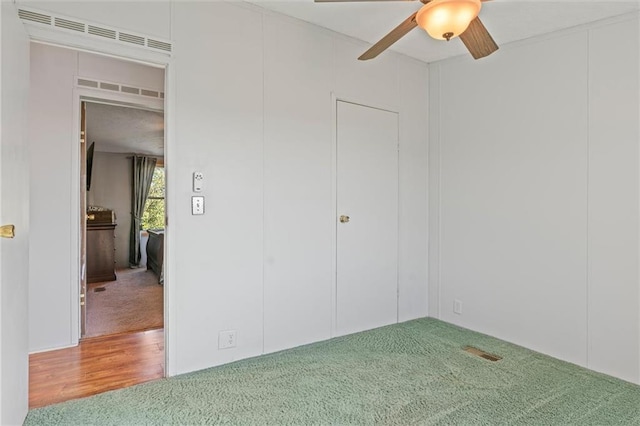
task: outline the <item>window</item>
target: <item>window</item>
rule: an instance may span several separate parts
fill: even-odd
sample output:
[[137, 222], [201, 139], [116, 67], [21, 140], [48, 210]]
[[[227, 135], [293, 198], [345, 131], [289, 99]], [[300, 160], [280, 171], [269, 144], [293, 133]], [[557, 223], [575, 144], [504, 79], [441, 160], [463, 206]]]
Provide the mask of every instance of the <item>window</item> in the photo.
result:
[[152, 181], [141, 222], [142, 229], [164, 229], [165, 213], [165, 172], [164, 167], [156, 167], [153, 176]]

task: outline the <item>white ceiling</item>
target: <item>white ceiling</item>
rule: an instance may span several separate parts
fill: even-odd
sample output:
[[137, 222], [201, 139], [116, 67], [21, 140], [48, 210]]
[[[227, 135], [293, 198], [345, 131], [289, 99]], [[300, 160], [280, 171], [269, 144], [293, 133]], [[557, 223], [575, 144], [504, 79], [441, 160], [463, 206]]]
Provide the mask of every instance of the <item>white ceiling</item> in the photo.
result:
[[[479, 16], [497, 43], [501, 45], [516, 41], [639, 10], [639, 0], [617, 1], [584, 1], [570, 0], [548, 1], [495, 0], [484, 3]], [[249, 0], [249, 2], [264, 8], [288, 15], [361, 40], [371, 44], [376, 42], [422, 6], [419, 1], [381, 1], [341, 3], [316, 3], [312, 0], [271, 1], [267, 0]], [[416, 28], [390, 48], [395, 51], [425, 62], [431, 62], [468, 53], [459, 39], [454, 39], [449, 42], [432, 40], [423, 30]]]
[[[495, 0], [483, 3], [480, 17], [498, 44], [503, 46], [508, 43], [635, 11], [640, 10], [640, 0], [616, 1], [586, 1], [570, 0], [548, 1]], [[312, 0], [271, 1], [267, 0], [248, 0], [252, 3], [261, 7], [291, 16], [372, 44], [377, 41], [423, 5], [418, 1], [363, 1], [347, 3], [316, 3]], [[96, 142], [95, 150], [99, 152], [134, 153], [162, 156], [164, 143], [164, 113], [90, 102], [87, 106], [87, 129], [89, 142]], [[468, 53], [458, 38], [449, 42], [432, 40], [423, 30], [416, 28], [390, 48], [395, 51], [425, 62], [431, 62]]]
[[164, 148], [164, 114], [159, 112], [113, 105], [89, 102], [87, 106], [87, 135], [89, 144], [95, 142], [95, 152], [123, 153], [136, 153], [157, 156], [163, 156]]

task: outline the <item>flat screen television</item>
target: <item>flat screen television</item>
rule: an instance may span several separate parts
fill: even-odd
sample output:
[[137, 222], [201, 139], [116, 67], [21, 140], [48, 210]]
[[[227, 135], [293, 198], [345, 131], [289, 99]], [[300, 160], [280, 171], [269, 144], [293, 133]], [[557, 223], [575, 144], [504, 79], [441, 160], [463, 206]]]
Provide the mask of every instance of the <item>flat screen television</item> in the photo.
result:
[[92, 171], [92, 167], [94, 150], [95, 142], [92, 142], [88, 149], [87, 148], [86, 159], [87, 163], [86, 168], [86, 191], [90, 191]]

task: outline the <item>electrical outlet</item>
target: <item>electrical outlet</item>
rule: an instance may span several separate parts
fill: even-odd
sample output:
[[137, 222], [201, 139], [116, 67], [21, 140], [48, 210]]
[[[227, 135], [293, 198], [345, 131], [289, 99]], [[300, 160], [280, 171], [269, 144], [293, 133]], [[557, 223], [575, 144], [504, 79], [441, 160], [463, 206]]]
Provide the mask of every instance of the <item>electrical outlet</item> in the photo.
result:
[[219, 331], [219, 349], [224, 349], [236, 347], [236, 330], [229, 330], [225, 331]]
[[453, 311], [454, 313], [460, 315], [462, 314], [462, 301], [461, 301], [457, 299], [454, 300]]
[[192, 215], [204, 215], [204, 196], [192, 196]]

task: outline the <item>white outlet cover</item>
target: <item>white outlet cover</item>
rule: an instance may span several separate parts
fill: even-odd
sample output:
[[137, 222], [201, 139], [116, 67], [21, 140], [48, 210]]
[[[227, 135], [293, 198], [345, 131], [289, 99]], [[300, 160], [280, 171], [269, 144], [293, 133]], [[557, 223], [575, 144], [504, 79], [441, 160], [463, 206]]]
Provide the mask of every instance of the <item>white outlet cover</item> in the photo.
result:
[[228, 330], [224, 331], [219, 331], [219, 349], [224, 349], [236, 347], [236, 330]]
[[204, 196], [192, 196], [192, 215], [204, 215]]
[[453, 313], [461, 315], [462, 313], [462, 303], [461, 301], [456, 299], [455, 301], [454, 299]]

